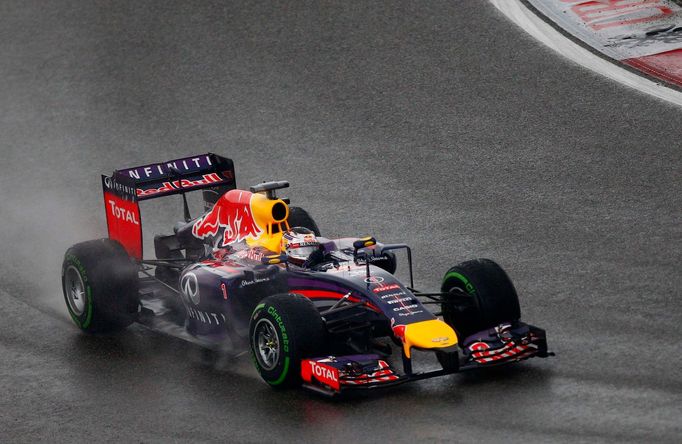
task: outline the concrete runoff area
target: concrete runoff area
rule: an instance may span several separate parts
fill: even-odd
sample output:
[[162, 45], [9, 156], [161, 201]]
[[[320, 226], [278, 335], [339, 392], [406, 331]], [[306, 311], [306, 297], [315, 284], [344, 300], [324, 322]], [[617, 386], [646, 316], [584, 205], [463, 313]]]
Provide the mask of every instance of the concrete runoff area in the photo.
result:
[[[0, 442], [81, 442], [94, 439], [106, 442], [420, 441], [537, 442], [677, 442], [682, 431], [680, 264], [682, 189], [679, 108], [611, 81], [561, 57], [514, 26], [487, 1], [317, 3], [23, 1], [2, 5], [0, 150], [3, 166], [0, 182], [0, 241], [5, 257], [0, 263]], [[534, 360], [509, 368], [434, 379], [333, 403], [302, 391], [274, 391], [260, 380], [247, 354], [234, 359], [205, 354], [195, 346], [135, 326], [117, 336], [87, 336], [78, 332], [66, 313], [59, 278], [62, 256], [69, 244], [106, 235], [99, 175], [120, 168], [210, 151], [234, 158], [241, 188], [269, 179], [291, 181], [291, 203], [307, 208], [327, 236], [373, 235], [385, 242], [408, 242], [414, 250], [416, 287], [436, 290], [447, 268], [471, 257], [492, 257], [508, 271], [520, 294], [523, 319], [546, 329], [556, 359]], [[146, 204], [142, 213], [147, 233], [166, 232], [183, 216], [179, 197]]]

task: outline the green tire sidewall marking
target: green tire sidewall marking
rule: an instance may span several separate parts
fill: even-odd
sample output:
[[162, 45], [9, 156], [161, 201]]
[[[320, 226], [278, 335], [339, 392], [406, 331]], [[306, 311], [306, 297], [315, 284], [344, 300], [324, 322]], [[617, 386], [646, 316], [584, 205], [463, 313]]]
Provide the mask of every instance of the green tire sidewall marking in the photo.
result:
[[[285, 341], [288, 342], [288, 336], [285, 328], [283, 324], [282, 318], [274, 307], [271, 304], [268, 308], [267, 312], [273, 319], [279, 330], [282, 337], [282, 352], [284, 356], [284, 363], [282, 371], [277, 379], [269, 381], [267, 381], [269, 384], [274, 386], [282, 384], [288, 375], [289, 371], [290, 363], [290, 357], [288, 356], [289, 348], [284, 346]], [[266, 305], [262, 304], [264, 306]]]
[[88, 328], [92, 322], [93, 310], [93, 304], [92, 291], [84, 267], [80, 261], [75, 255], [69, 254], [67, 257], [67, 261], [78, 269], [80, 276], [86, 288], [87, 300], [87, 307], [88, 305], [87, 314], [85, 320], [82, 322], [76, 314], [72, 312], [71, 308], [67, 303], [67, 309], [72, 319], [80, 329], [84, 329]]
[[463, 283], [468, 294], [472, 295], [476, 295], [476, 290], [467, 277], [458, 272], [453, 271], [446, 274], [444, 278], [444, 282], [451, 278], [455, 278], [459, 280]]
[[[259, 311], [263, 309], [266, 305], [263, 303], [259, 303], [254, 309], [252, 313], [251, 318], [253, 320], [255, 320], [257, 316]], [[257, 369], [261, 368], [259, 364], [258, 360], [256, 356], [256, 352], [252, 347], [251, 352], [251, 354], [253, 362]]]
[[252, 313], [252, 319], [257, 313], [257, 312], [265, 307], [265, 304], [263, 303], [259, 303], [255, 308]]
[[282, 383], [288, 374], [290, 360], [289, 356], [286, 356], [285, 359], [284, 363], [284, 367], [280, 376], [280, 377], [273, 381], [268, 381], [269, 384], [274, 385], [278, 385], [282, 384]]

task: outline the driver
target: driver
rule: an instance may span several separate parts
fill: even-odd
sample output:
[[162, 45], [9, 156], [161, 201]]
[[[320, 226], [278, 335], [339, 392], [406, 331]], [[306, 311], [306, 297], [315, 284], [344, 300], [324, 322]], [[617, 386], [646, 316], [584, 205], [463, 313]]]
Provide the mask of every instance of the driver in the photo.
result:
[[313, 253], [319, 251], [321, 246], [314, 233], [310, 229], [302, 227], [294, 227], [283, 234], [282, 241], [282, 251], [287, 254], [289, 263], [300, 267], [310, 267]]

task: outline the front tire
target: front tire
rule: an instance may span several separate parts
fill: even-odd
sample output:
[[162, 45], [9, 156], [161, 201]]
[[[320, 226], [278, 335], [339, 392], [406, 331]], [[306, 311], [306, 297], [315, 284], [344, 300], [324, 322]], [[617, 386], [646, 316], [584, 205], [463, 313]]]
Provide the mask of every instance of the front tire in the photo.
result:
[[68, 249], [65, 254], [62, 269], [62, 288], [68, 312], [76, 325], [87, 333], [117, 331], [126, 327], [134, 321], [138, 312], [138, 268], [118, 242], [108, 239], [100, 239], [77, 244]]
[[300, 365], [302, 359], [317, 356], [323, 347], [326, 330], [320, 314], [311, 301], [303, 296], [295, 294], [278, 294], [266, 298], [256, 307], [251, 318], [249, 331], [250, 345], [255, 366], [263, 379], [274, 388], [292, 387], [301, 384]]
[[[512, 282], [504, 270], [494, 261], [487, 259], [477, 259], [462, 263], [449, 269], [442, 282], [441, 291], [447, 294], [442, 305], [442, 310], [444, 321], [454, 328], [461, 340], [477, 332], [491, 328], [505, 322], [514, 322], [520, 318], [520, 307], [517, 294]], [[460, 309], [453, 300], [466, 301], [465, 308]]]

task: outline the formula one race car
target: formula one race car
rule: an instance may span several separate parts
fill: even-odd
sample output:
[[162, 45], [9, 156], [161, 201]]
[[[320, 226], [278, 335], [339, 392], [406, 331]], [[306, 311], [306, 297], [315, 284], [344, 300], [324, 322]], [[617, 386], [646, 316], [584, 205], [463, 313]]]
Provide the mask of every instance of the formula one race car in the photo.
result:
[[[315, 222], [304, 209], [288, 206], [288, 199], [277, 198], [276, 191], [289, 186], [288, 182], [267, 182], [251, 187], [249, 191], [236, 189], [233, 161], [214, 154], [207, 154], [120, 170], [102, 178], [109, 238], [78, 243], [66, 251], [62, 271], [63, 290], [68, 310], [76, 325], [86, 332], [116, 331], [136, 322], [155, 329], [172, 324], [180, 336], [213, 348], [229, 344], [233, 350], [250, 350], [258, 372], [271, 387], [301, 386], [330, 396], [354, 389], [367, 389], [550, 355], [544, 330], [521, 322], [518, 298], [512, 282], [500, 266], [487, 259], [472, 260], [452, 267], [445, 273], [439, 292], [425, 293], [413, 288], [411, 248], [404, 244], [381, 244], [371, 237], [332, 239], [322, 237]], [[139, 201], [181, 193], [185, 220], [174, 225], [173, 234], [154, 236], [156, 259], [144, 259]], [[192, 220], [185, 193], [202, 189], [206, 213]], [[414, 350], [433, 352], [437, 369], [413, 371]], [[400, 250], [406, 253], [410, 285], [403, 284], [394, 274]]]

